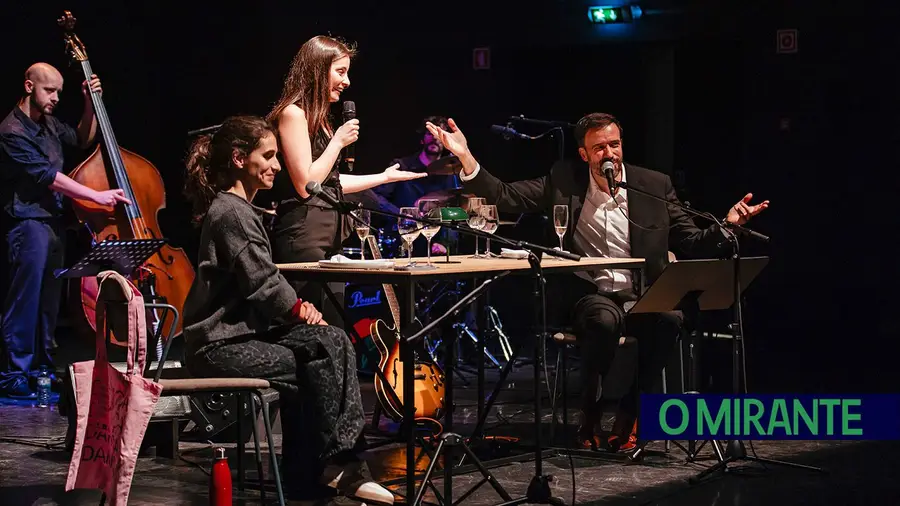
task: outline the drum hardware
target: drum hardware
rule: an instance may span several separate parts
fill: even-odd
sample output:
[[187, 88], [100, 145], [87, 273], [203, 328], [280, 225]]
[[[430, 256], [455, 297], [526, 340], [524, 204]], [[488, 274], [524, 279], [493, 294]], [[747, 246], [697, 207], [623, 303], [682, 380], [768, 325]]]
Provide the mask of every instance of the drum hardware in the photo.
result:
[[491, 332], [495, 333], [504, 355], [507, 361], [511, 360], [512, 354], [512, 350], [511, 345], [507, 336], [503, 331], [502, 326], [502, 322], [496, 310], [491, 306], [486, 306], [485, 309], [488, 316], [489, 328]]

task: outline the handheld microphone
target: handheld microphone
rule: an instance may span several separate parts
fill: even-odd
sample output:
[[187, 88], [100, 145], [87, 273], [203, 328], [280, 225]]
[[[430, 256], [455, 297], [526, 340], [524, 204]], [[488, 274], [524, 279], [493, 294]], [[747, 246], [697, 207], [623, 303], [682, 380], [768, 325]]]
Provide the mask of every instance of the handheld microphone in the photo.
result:
[[[346, 123], [346, 122], [356, 118], [356, 109], [354, 101], [345, 101], [343, 104], [343, 122]], [[355, 161], [355, 149], [353, 144], [352, 144], [344, 148], [345, 157], [348, 169], [348, 172], [352, 172]]]
[[610, 195], [613, 195], [617, 185], [615, 178], [615, 167], [613, 161], [607, 161], [602, 163], [601, 169], [606, 178], [609, 187]]
[[497, 125], [491, 125], [490, 130], [491, 132], [503, 135], [504, 139], [508, 140], [513, 137], [526, 140], [530, 140], [534, 138], [533, 137], [520, 133], [514, 129], [510, 127], [503, 126]]
[[320, 183], [315, 181], [310, 181], [305, 187], [307, 193], [312, 196], [317, 196], [338, 211], [344, 213], [348, 213], [360, 207], [359, 204], [351, 202], [339, 201], [326, 191], [324, 191]]

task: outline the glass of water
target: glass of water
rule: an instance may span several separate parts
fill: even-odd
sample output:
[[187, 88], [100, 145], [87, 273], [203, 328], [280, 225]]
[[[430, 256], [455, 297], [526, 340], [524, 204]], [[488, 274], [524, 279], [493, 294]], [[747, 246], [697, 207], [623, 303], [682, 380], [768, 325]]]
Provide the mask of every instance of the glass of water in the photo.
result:
[[[496, 205], [482, 205], [480, 208], [480, 214], [484, 220], [484, 224], [482, 228], [483, 231], [489, 234], [494, 234], [499, 226], [499, 222], [498, 213]], [[489, 259], [492, 255], [490, 247], [490, 239], [488, 238], [486, 242], [486, 251], [484, 257]]]
[[408, 266], [414, 265], [412, 259], [412, 244], [419, 235], [421, 226], [415, 219], [419, 217], [419, 211], [417, 207], [401, 207], [399, 213], [401, 216], [398, 220], [398, 232], [401, 236], [408, 252]]
[[365, 254], [366, 240], [370, 232], [371, 215], [369, 210], [365, 209], [358, 209], [351, 212], [356, 219], [352, 220], [354, 224], [356, 232], [360, 240], [361, 244], [360, 252], [361, 260], [365, 260]]

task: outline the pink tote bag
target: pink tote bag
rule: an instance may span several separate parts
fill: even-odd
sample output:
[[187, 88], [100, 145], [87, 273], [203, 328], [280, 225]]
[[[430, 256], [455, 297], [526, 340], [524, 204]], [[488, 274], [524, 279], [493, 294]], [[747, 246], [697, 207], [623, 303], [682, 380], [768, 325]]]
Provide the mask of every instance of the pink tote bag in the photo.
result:
[[[98, 277], [100, 287], [96, 308], [96, 360], [73, 363], [75, 381], [77, 418], [74, 449], [68, 472], [66, 490], [81, 489], [99, 489], [105, 492], [108, 505], [126, 505], [139, 450], [155, 405], [158, 401], [162, 389], [161, 385], [143, 377], [142, 373], [145, 367], [147, 339], [145, 314], [142, 295], [128, 279], [113, 271], [104, 271]], [[105, 339], [106, 325], [119, 337], [128, 336], [127, 370], [122, 374], [108, 363]], [[127, 306], [127, 311], [117, 311], [107, 319], [107, 301], [111, 308]], [[127, 321], [118, 316], [127, 313]]]

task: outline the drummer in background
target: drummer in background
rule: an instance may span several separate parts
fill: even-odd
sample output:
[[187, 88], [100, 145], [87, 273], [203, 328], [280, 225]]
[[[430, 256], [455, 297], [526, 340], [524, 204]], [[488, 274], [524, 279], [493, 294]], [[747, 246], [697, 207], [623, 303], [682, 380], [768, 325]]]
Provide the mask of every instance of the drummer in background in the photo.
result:
[[[453, 191], [462, 186], [455, 174], [445, 175], [431, 175], [418, 179], [381, 185], [371, 190], [379, 208], [386, 211], [397, 213], [401, 207], [416, 207], [419, 199], [425, 196], [439, 195], [449, 198]], [[418, 151], [407, 156], [391, 161], [391, 165], [398, 162], [400, 170], [419, 172], [428, 172], [428, 166], [448, 154], [440, 140], [432, 136], [425, 127], [426, 122], [447, 127], [447, 118], [440, 116], [430, 116], [423, 119], [417, 131], [420, 147]], [[442, 236], [446, 239], [444, 230], [432, 241], [432, 254], [446, 254], [445, 247], [440, 244]]]

